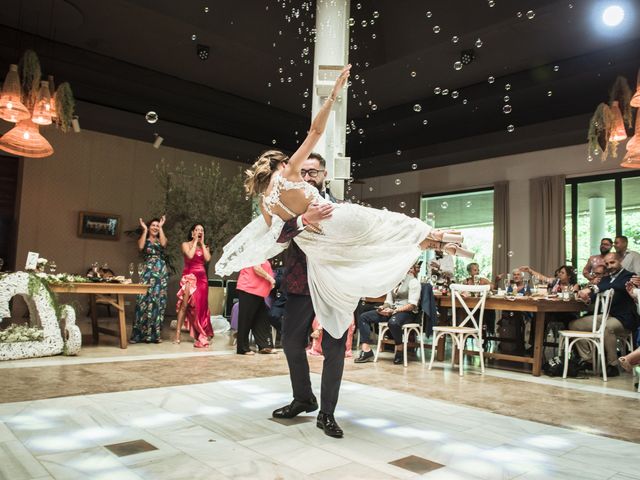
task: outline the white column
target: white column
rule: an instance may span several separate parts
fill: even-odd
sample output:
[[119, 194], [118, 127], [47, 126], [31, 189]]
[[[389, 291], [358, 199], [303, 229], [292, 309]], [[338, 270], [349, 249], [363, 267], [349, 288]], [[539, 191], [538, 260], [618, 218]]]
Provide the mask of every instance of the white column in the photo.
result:
[[[349, 41], [349, 27], [348, 23], [350, 8], [350, 0], [318, 0], [316, 11], [316, 37], [314, 53], [314, 77], [312, 111], [314, 117], [331, 91], [334, 82], [343, 66], [348, 63]], [[325, 133], [319, 142], [315, 150], [326, 159], [331, 192], [337, 198], [344, 199], [344, 180], [350, 176], [350, 159], [346, 157], [347, 90], [345, 87], [335, 103]]]
[[599, 247], [601, 239], [606, 236], [606, 218], [605, 214], [606, 208], [606, 199], [602, 197], [596, 197], [592, 198], [589, 198], [590, 233], [590, 255], [599, 254], [600, 252]]

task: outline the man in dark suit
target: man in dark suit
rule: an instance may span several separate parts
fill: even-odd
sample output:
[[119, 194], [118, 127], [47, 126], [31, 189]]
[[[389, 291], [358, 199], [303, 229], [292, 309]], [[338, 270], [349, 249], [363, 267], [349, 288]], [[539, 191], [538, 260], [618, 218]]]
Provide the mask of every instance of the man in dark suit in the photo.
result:
[[[293, 240], [288, 247], [283, 283], [287, 296], [282, 327], [282, 342], [289, 368], [294, 400], [289, 404], [272, 412], [274, 418], [292, 418], [303, 412], [315, 411], [319, 406], [312, 390], [306, 348], [312, 323], [315, 316], [308, 285], [306, 256]], [[320, 411], [317, 418], [317, 426], [323, 429], [326, 435], [339, 438], [343, 436], [343, 431], [336, 422], [334, 417], [344, 365], [344, 355], [347, 332], [339, 339], [335, 339], [325, 331], [322, 337], [322, 349], [324, 356], [321, 385], [321, 400]], [[330, 217], [333, 207], [329, 204], [314, 204], [302, 215], [285, 223], [279, 242], [289, 241], [302, 231], [307, 224], [316, 224], [323, 219]], [[303, 179], [317, 188], [323, 197], [328, 196], [335, 204], [335, 199], [325, 190], [326, 162], [320, 155], [312, 153], [302, 166], [301, 172]]]
[[[578, 292], [578, 296], [585, 301], [589, 300], [593, 301], [597, 293], [609, 290], [614, 290], [604, 338], [607, 361], [607, 376], [614, 377], [620, 375], [617, 366], [617, 337], [625, 336], [629, 332], [635, 331], [638, 327], [640, 319], [638, 317], [637, 308], [633, 299], [627, 291], [626, 284], [633, 278], [633, 273], [621, 268], [621, 256], [617, 253], [608, 253], [604, 259], [608, 274], [600, 280], [597, 285], [592, 285]], [[569, 330], [588, 331], [592, 329], [592, 316], [588, 316], [572, 321], [569, 325]], [[579, 341], [574, 345], [583, 362], [591, 363], [591, 343], [584, 341]]]

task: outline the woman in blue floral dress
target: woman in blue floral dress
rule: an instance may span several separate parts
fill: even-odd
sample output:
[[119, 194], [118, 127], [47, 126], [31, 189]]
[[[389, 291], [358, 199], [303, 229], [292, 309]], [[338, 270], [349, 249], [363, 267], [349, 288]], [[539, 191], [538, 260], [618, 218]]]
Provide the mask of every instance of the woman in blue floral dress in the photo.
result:
[[138, 241], [138, 247], [144, 258], [145, 271], [142, 275], [142, 282], [150, 286], [146, 294], [137, 296], [135, 321], [132, 330], [130, 343], [161, 343], [161, 330], [164, 318], [167, 297], [168, 272], [165, 260], [165, 251], [167, 240], [162, 228], [165, 222], [165, 215], [161, 219], [155, 218], [150, 221], [148, 227], [141, 218], [140, 222], [142, 233]]

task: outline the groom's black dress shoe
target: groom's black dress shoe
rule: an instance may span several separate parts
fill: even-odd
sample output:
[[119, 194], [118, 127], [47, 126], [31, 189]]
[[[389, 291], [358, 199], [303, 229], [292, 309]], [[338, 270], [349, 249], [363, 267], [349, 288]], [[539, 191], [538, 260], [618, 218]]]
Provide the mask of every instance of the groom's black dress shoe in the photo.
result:
[[394, 356], [393, 364], [396, 365], [403, 364], [404, 362], [404, 356], [403, 351], [397, 351]]
[[311, 412], [317, 410], [318, 406], [317, 400], [314, 396], [311, 400], [305, 402], [294, 399], [290, 404], [275, 410], [272, 413], [272, 417], [277, 418], [294, 418], [299, 414], [303, 412]]
[[320, 411], [317, 418], [317, 427], [323, 429], [325, 434], [332, 437], [337, 438], [342, 438], [344, 434], [343, 431], [336, 422], [333, 414], [328, 414]]

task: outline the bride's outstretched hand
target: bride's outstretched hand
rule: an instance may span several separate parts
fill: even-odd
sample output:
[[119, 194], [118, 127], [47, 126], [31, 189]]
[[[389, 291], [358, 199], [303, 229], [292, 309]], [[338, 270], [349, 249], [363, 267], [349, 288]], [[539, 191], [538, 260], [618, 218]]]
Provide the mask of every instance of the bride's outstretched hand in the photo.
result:
[[351, 64], [347, 64], [349, 65], [345, 66], [336, 80], [331, 94], [331, 98], [335, 100], [340, 91], [345, 85], [350, 74]]

